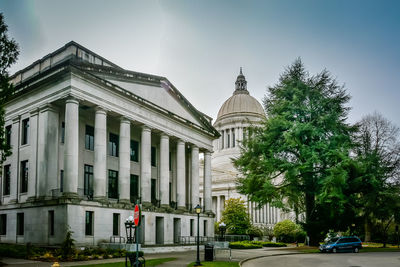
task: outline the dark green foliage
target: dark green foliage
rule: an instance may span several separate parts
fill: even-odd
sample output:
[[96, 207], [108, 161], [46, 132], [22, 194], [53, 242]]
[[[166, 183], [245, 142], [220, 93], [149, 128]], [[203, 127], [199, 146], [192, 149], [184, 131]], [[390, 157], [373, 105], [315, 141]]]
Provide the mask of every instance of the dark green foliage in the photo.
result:
[[239, 241], [235, 242], [230, 242], [229, 247], [232, 249], [253, 249], [262, 248], [262, 242], [256, 241]]
[[[347, 199], [343, 192], [348, 175], [346, 168], [350, 159], [349, 154], [352, 144], [350, 136], [355, 129], [345, 123], [346, 118], [349, 108], [345, 106], [350, 98], [343, 88], [325, 70], [315, 76], [311, 76], [305, 70], [303, 64], [299, 58], [282, 74], [278, 83], [274, 87], [270, 87], [264, 101], [267, 118], [262, 127], [253, 129], [250, 137], [244, 142], [241, 157], [234, 161], [235, 166], [239, 169], [243, 176], [238, 182], [240, 191], [249, 196], [250, 200], [262, 204], [269, 203], [280, 208], [290, 208], [298, 214], [305, 213], [305, 220], [304, 227], [310, 237], [310, 243], [315, 246], [330, 226], [329, 218], [333, 218], [345, 210]], [[335, 208], [325, 209], [327, 205]]]
[[288, 246], [284, 243], [274, 242], [262, 242], [262, 246], [265, 247], [286, 247]]
[[1, 150], [0, 167], [7, 156], [11, 155], [11, 148], [6, 143], [5, 137], [4, 118], [4, 104], [8, 101], [12, 94], [13, 90], [13, 86], [9, 82], [9, 75], [7, 70], [10, 66], [16, 62], [19, 53], [18, 46], [15, 40], [9, 38], [7, 33], [8, 29], [7, 25], [5, 24], [3, 15], [4, 14], [0, 13], [0, 152]]
[[252, 225], [251, 225], [249, 229], [247, 229], [246, 234], [250, 236], [250, 240], [251, 239], [254, 237], [262, 237], [263, 235], [263, 230], [260, 228], [256, 226]]
[[75, 243], [74, 245], [75, 240], [72, 237], [72, 233], [73, 233], [68, 226], [68, 230], [67, 230], [65, 239], [61, 245], [61, 249], [60, 253], [62, 261], [63, 260], [71, 260], [72, 258], [75, 254]]
[[289, 220], [286, 220], [279, 222], [275, 225], [274, 230], [274, 235], [276, 236], [277, 240], [287, 243], [291, 243], [295, 242], [304, 241], [305, 237], [305, 233], [302, 229], [301, 226]]
[[239, 199], [232, 198], [225, 201], [225, 208], [223, 212], [221, 221], [226, 224], [227, 234], [239, 234], [237, 235], [247, 234], [247, 230], [251, 227], [251, 223], [243, 200]]

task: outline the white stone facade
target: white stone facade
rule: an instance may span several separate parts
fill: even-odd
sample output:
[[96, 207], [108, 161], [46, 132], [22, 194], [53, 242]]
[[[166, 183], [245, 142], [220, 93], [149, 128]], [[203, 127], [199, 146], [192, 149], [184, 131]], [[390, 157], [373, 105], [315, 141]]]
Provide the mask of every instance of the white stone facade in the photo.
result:
[[[240, 174], [232, 163], [232, 159], [240, 157], [240, 147], [243, 140], [249, 134], [248, 129], [251, 127], [257, 127], [265, 117], [265, 113], [260, 103], [253, 97], [249, 93], [247, 89], [247, 82], [240, 69], [240, 73], [235, 84], [235, 90], [232, 96], [224, 102], [220, 109], [216, 120], [213, 126], [217, 129], [221, 136], [213, 142], [214, 150], [212, 157], [212, 209], [216, 216], [216, 221], [220, 221], [222, 217], [222, 213], [224, 209], [225, 201], [231, 198], [240, 198], [245, 200], [250, 218], [253, 224], [260, 226], [265, 226], [270, 227], [287, 217], [280, 209], [273, 207], [268, 204], [261, 207], [256, 203], [247, 200], [247, 196], [240, 194], [236, 188], [236, 180]], [[202, 191], [202, 185], [200, 191]]]
[[[124, 70], [76, 43], [71, 42], [12, 76], [16, 89], [16, 95], [6, 104], [6, 123], [13, 154], [4, 162], [1, 180], [0, 233], [1, 241], [6, 242], [45, 244], [60, 244], [64, 238], [66, 229], [70, 227], [78, 244], [92, 245], [125, 235], [124, 221], [133, 211], [133, 203], [141, 202], [143, 220], [141, 238], [141, 244], [171, 244], [178, 241], [180, 237], [194, 235], [198, 217], [192, 210], [199, 202], [199, 154], [209, 155], [213, 148], [212, 143], [219, 135], [211, 124], [211, 119], [195, 109], [166, 78]], [[210, 189], [201, 197], [206, 199], [200, 221], [200, 235], [205, 236], [214, 236]], [[211, 184], [211, 160], [208, 156], [204, 175], [206, 184]]]

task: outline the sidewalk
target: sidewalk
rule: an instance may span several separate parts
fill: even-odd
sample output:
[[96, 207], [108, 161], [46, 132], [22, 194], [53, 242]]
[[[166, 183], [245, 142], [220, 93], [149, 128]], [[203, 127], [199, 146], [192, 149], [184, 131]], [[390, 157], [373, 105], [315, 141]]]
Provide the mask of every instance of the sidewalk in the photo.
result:
[[[146, 254], [145, 259], [147, 260], [159, 258], [176, 258], [176, 260], [159, 265], [165, 267], [169, 266], [172, 267], [186, 267], [190, 263], [196, 261], [196, 251], [186, 251], [184, 252], [173, 252], [153, 254]], [[282, 248], [262, 248], [258, 249], [240, 250], [236, 249], [232, 250], [232, 260], [237, 262], [249, 258], [278, 254], [282, 254]], [[3, 258], [1, 261], [11, 267], [50, 267], [54, 262], [44, 262], [10, 258]], [[88, 261], [66, 262], [59, 262], [61, 267], [100, 264], [118, 262], [124, 262], [126, 258], [115, 258], [117, 259], [94, 260]], [[229, 261], [229, 256], [228, 251], [216, 251], [216, 261]], [[200, 251], [200, 260], [204, 261], [204, 251]]]

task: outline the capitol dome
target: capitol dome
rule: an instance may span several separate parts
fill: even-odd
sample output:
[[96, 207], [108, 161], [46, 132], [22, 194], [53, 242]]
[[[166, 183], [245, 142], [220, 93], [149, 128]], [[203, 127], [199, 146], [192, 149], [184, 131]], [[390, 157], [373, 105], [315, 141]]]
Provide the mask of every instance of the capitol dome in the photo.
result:
[[264, 118], [265, 114], [264, 110], [262, 106], [255, 98], [251, 96], [247, 90], [247, 82], [242, 72], [242, 69], [240, 69], [240, 74], [239, 74], [235, 83], [236, 87], [233, 95], [224, 102], [219, 111], [217, 117], [216, 122], [220, 120], [231, 116], [240, 115], [252, 115], [258, 117]]

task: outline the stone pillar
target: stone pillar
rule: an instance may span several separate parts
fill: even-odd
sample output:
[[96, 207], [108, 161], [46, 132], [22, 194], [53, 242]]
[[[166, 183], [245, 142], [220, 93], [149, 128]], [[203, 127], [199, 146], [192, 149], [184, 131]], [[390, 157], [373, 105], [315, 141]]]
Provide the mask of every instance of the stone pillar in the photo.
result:
[[120, 122], [119, 145], [119, 175], [118, 179], [119, 199], [120, 202], [130, 204], [130, 122], [126, 117], [122, 117]]
[[99, 107], [96, 108], [95, 117], [94, 142], [94, 198], [96, 200], [102, 202], [106, 200], [106, 195], [107, 167], [107, 114], [105, 110]]
[[241, 142], [243, 139], [243, 129], [244, 128], [240, 127], [238, 129], [238, 135], [237, 140]]
[[28, 195], [27, 201], [34, 201], [36, 194], [37, 173], [36, 169], [37, 165], [37, 159], [38, 137], [38, 121], [39, 109], [36, 109], [30, 112], [30, 147], [31, 153], [29, 161], [29, 169], [28, 188], [27, 197]]
[[224, 149], [225, 147], [225, 143], [224, 145], [225, 139], [225, 131], [223, 130], [221, 130], [220, 145], [220, 150]]
[[64, 156], [64, 190], [63, 194], [67, 197], [78, 197], [77, 193], [78, 183], [79, 156], [79, 103], [77, 99], [73, 98], [66, 99], [65, 120], [65, 133]]
[[182, 140], [178, 140], [177, 145], [177, 201], [178, 209], [182, 210], [186, 210], [186, 205], [185, 201], [186, 197], [186, 189], [185, 168], [185, 144]]
[[18, 116], [12, 119], [11, 145], [11, 152], [12, 150], [11, 160], [10, 173], [11, 171], [10, 184], [10, 198], [9, 203], [16, 203], [18, 198], [17, 193], [18, 195], [18, 184], [17, 182], [19, 177], [18, 173], [19, 165], [19, 160], [20, 128], [20, 116]]
[[141, 190], [140, 194], [141, 198], [141, 203], [145, 206], [151, 206], [151, 129], [146, 126], [143, 126], [141, 136], [141, 154], [140, 159], [141, 169], [140, 174], [141, 172], [140, 180]]
[[169, 207], [169, 139], [168, 135], [162, 133], [160, 137], [160, 196], [161, 206], [164, 207]]
[[203, 184], [204, 202], [204, 209], [202, 209], [206, 212], [211, 212], [211, 185], [211, 154], [209, 151], [205, 151], [207, 152], [204, 152], [204, 180]]
[[221, 196], [217, 196], [217, 203], [216, 214], [216, 218], [217, 222], [220, 220], [221, 216], [220, 217], [221, 213], [221, 204], [220, 206], [221, 202], [220, 204], [221, 198]]
[[196, 145], [192, 145], [191, 158], [191, 175], [192, 179], [191, 188], [191, 201], [192, 209], [199, 204], [199, 153], [199, 149]]
[[[55, 189], [58, 187], [58, 183], [57, 179], [59, 170], [58, 169], [58, 150], [59, 146], [58, 131], [60, 125], [59, 122], [59, 114], [52, 105], [46, 105], [41, 108], [39, 113], [38, 134], [37, 163], [37, 171], [38, 179], [37, 188], [38, 196], [43, 197], [51, 195], [51, 189]], [[76, 185], [75, 194], [77, 191], [77, 175], [78, 171], [76, 168]], [[67, 148], [67, 142], [64, 145], [64, 153]], [[78, 162], [78, 155], [76, 155], [76, 162]], [[78, 132], [78, 123], [76, 126]]]

